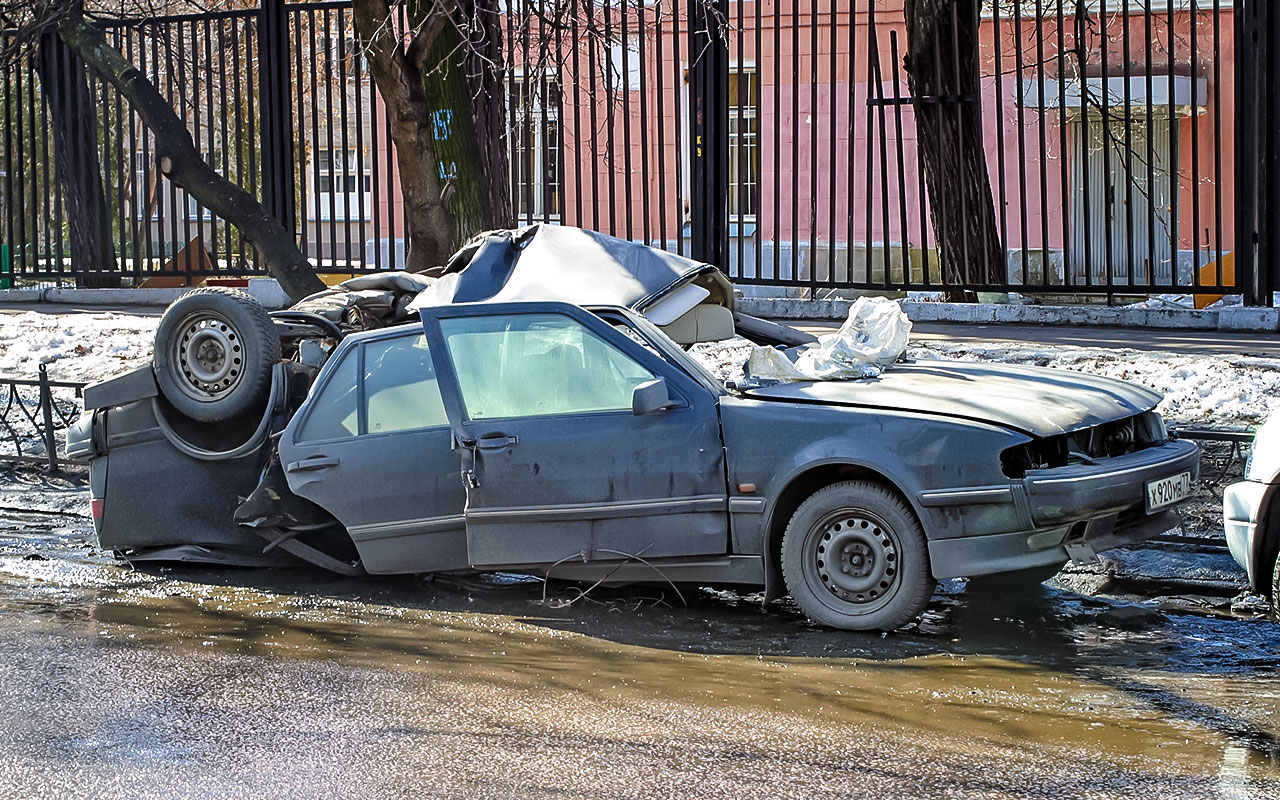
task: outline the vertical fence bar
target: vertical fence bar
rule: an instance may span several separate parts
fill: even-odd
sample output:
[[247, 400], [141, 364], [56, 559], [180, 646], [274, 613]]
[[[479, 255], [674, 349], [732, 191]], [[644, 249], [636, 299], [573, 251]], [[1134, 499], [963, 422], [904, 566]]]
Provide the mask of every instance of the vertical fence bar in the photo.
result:
[[[1036, 75], [1039, 104], [1038, 110], [1039, 156], [1040, 167], [1039, 174], [1041, 231], [1041, 281], [1046, 283], [1049, 272], [1049, 247], [1048, 154], [1047, 113], [1044, 99], [1046, 82], [1044, 36], [1044, 15], [1043, 0], [1036, 0], [1036, 58], [1037, 68]], [[1024, 287], [1031, 283], [1027, 270], [1027, 260], [1024, 256], [1022, 282]], [[1000, 249], [1007, 266], [1007, 251], [1006, 240], [1002, 237]]]
[[[763, 231], [764, 227], [762, 165], [763, 148], [762, 143], [762, 114], [764, 67], [761, 1], [757, 0], [753, 3], [754, 47], [753, 69], [754, 103], [753, 108], [754, 144], [750, 159], [750, 164], [754, 181], [752, 185], [750, 201], [754, 223], [753, 246], [753, 278], [760, 279], [763, 273]], [[741, 38], [738, 46], [743, 46]]]
[[1198, 18], [1196, 0], [1190, 0], [1189, 14], [1190, 76], [1191, 89], [1190, 104], [1190, 113], [1192, 160], [1191, 175], [1192, 201], [1192, 243], [1193, 247], [1192, 270], [1192, 285], [1198, 288], [1201, 284], [1200, 193], [1200, 126], [1198, 112], [1199, 97], [1198, 92], [1198, 61], [1199, 55], [1197, 26]]
[[1103, 196], [1103, 208], [1104, 244], [1103, 263], [1108, 291], [1108, 304], [1112, 304], [1114, 296], [1112, 292], [1114, 281], [1113, 254], [1114, 203], [1112, 175], [1112, 123], [1110, 105], [1110, 76], [1108, 60], [1109, 24], [1107, 9], [1107, 0], [1100, 0], [1099, 6], [1101, 66], [1101, 122], [1100, 145], [1102, 149], [1103, 167], [1103, 178], [1109, 185], [1098, 187]]
[[621, 83], [624, 181], [624, 199], [625, 207], [624, 222], [627, 241], [634, 239], [633, 224], [633, 189], [631, 163], [632, 154], [631, 147], [631, 111], [630, 106], [631, 84], [631, 61], [628, 32], [629, 23], [627, 12], [629, 0], [623, 0], [619, 3], [620, 15], [619, 26], [620, 30], [621, 72], [619, 79]]
[[891, 60], [893, 80], [893, 103], [897, 146], [896, 150], [897, 164], [899, 211], [899, 227], [901, 242], [903, 276], [900, 285], [906, 287], [912, 284], [908, 230], [907, 185], [905, 166], [902, 103], [898, 66], [900, 62], [900, 55], [898, 31], [894, 29], [890, 33]]
[[[775, 2], [773, 6], [773, 47], [774, 59], [773, 82], [773, 118], [774, 122], [773, 173], [772, 239], [773, 243], [774, 279], [781, 280], [781, 235], [783, 231], [782, 219], [781, 182], [781, 144], [782, 140], [781, 119], [781, 26], [781, 3]], [[800, 276], [793, 268], [791, 279], [795, 279]], [[851, 61], [850, 72], [851, 86], [853, 81], [853, 67]]]
[[1221, 125], [1223, 113], [1221, 67], [1221, 0], [1214, 0], [1213, 11], [1213, 77], [1214, 95], [1213, 118], [1214, 133], [1213, 137], [1214, 165], [1214, 199], [1215, 231], [1214, 247], [1216, 270], [1216, 286], [1225, 287], [1223, 268], [1224, 250], [1223, 245], [1222, 156], [1223, 146]]
[[589, 113], [590, 145], [589, 156], [592, 178], [591, 229], [600, 231], [600, 203], [599, 140], [597, 102], [599, 87], [596, 68], [597, 54], [601, 41], [595, 25], [595, 12], [591, 0], [586, 1], [586, 15], [587, 34], [586, 38], [588, 69], [587, 97]]
[[1133, 199], [1133, 162], [1131, 76], [1131, 33], [1130, 4], [1126, 1], [1123, 5], [1123, 44], [1124, 62], [1123, 71], [1125, 86], [1124, 138], [1125, 152], [1125, 261], [1126, 283], [1134, 284]]
[[[1016, 106], [1016, 115], [1019, 189], [1018, 204], [1019, 233], [1020, 237], [1019, 247], [1021, 270], [1025, 282], [1027, 271], [1027, 250], [1029, 234], [1028, 218], [1027, 176], [1026, 163], [1027, 159], [1026, 136], [1025, 103], [1020, 101]], [[1020, 3], [1015, 6], [1013, 14], [1014, 32], [1015, 85], [1022, 91], [1025, 60], [1025, 40], [1023, 24], [1023, 12]], [[1005, 246], [1007, 253], [1008, 243], [1006, 239]], [[1039, 20], [1037, 17], [1037, 37]]]
[[647, 13], [645, 5], [641, 1], [636, 8], [637, 49], [638, 53], [640, 94], [638, 111], [640, 123], [639, 127], [641, 166], [642, 239], [645, 244], [652, 244], [652, 237], [650, 200], [651, 180], [650, 167], [649, 134], [650, 123], [648, 99], [649, 84], [647, 79], [648, 73], [645, 50]]
[[59, 465], [55, 432], [53, 418], [53, 400], [47, 372], [47, 365], [42, 362], [39, 366], [39, 402], [43, 425], [43, 436], [48, 465], [51, 471], [58, 471]]
[[1057, 64], [1059, 78], [1058, 82], [1058, 114], [1060, 177], [1060, 184], [1062, 208], [1062, 241], [1063, 283], [1069, 285], [1074, 284], [1072, 254], [1072, 235], [1071, 230], [1073, 206], [1070, 194], [1070, 176], [1069, 161], [1071, 154], [1068, 144], [1068, 126], [1069, 120], [1066, 97], [1067, 56], [1065, 22], [1063, 5], [1060, 1], [1057, 5], [1057, 47], [1058, 51]]
[[[992, 0], [992, 13], [994, 73], [996, 100], [995, 105], [997, 154], [998, 214], [1001, 248], [1007, 263], [1008, 237], [1008, 210], [1005, 135], [1004, 85], [1001, 16], [1000, 4], [1006, 0]], [[1014, 86], [1017, 107], [1021, 108], [1024, 104], [1023, 98], [1025, 94], [1019, 81], [1015, 77]], [[1044, 106], [1043, 86], [1041, 84], [1039, 103], [1042, 110]], [[1026, 283], [1025, 260], [1024, 260], [1023, 282]], [[1015, 6], [1014, 14], [1020, 13]]]
[[1170, 215], [1170, 285], [1179, 286], [1180, 249], [1179, 222], [1179, 200], [1181, 177], [1181, 170], [1179, 162], [1179, 126], [1175, 91], [1176, 67], [1175, 2], [1167, 2], [1167, 34], [1168, 40], [1167, 57], [1169, 148], [1168, 160], [1169, 174]]
[[[654, 23], [658, 113], [657, 128], [657, 171], [660, 199], [658, 205], [658, 232], [662, 248], [667, 250], [667, 197], [664, 188], [670, 184], [666, 170], [666, 135], [667, 121], [662, 109], [662, 101], [668, 97], [665, 88], [665, 64], [664, 60], [662, 18], [663, 6], [660, 2], [655, 4], [655, 19]], [[578, 110], [575, 106], [575, 121], [578, 115]], [[576, 49], [576, 37], [573, 45]]]
[[827, 238], [829, 271], [828, 280], [833, 286], [838, 284], [836, 270], [838, 249], [835, 232], [836, 228], [837, 186], [835, 169], [837, 161], [836, 148], [838, 107], [837, 96], [837, 71], [838, 27], [837, 4], [833, 0], [829, 0], [830, 7], [829, 12], [829, 69], [828, 84], [829, 88], [828, 101], [828, 170], [829, 174], [828, 197], [828, 217]]

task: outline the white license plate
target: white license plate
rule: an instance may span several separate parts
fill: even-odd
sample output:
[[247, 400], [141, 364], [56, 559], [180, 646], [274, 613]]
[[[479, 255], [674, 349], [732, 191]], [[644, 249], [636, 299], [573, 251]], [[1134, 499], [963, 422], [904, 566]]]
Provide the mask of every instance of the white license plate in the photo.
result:
[[1187, 498], [1191, 493], [1191, 472], [1184, 472], [1177, 475], [1150, 481], [1146, 483], [1146, 509], [1148, 513], [1160, 509]]

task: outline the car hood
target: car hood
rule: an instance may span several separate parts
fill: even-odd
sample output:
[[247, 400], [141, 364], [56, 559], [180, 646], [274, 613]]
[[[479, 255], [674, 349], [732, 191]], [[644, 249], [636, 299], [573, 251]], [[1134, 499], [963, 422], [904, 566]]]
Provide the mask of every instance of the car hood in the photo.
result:
[[746, 395], [758, 399], [870, 407], [959, 417], [989, 422], [1037, 436], [1051, 436], [1138, 414], [1154, 408], [1162, 397], [1156, 392], [1124, 381], [1054, 369], [1000, 364], [920, 360], [896, 364], [874, 379], [785, 383], [746, 390]]

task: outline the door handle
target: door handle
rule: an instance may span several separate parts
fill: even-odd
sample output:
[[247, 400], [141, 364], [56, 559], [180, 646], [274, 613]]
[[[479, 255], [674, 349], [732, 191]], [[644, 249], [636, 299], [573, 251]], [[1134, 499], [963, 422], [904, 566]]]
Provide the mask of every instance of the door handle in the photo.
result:
[[475, 442], [475, 447], [479, 450], [487, 452], [493, 452], [505, 450], [510, 447], [518, 443], [518, 439], [515, 435], [509, 436], [499, 433], [481, 435]]
[[292, 473], [297, 472], [318, 470], [336, 466], [340, 464], [340, 459], [333, 457], [315, 456], [298, 461], [292, 462], [286, 467], [286, 471]]

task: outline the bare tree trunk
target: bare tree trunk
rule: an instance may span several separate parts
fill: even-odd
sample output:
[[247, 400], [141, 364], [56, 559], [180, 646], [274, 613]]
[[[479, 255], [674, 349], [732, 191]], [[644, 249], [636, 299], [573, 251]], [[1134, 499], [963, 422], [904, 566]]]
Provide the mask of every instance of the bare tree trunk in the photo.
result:
[[[433, 43], [425, 65], [424, 84], [425, 99], [433, 113], [447, 115], [448, 124], [436, 126], [434, 132], [436, 161], [440, 174], [449, 176], [445, 191], [447, 207], [454, 219], [452, 242], [454, 249], [480, 232], [512, 226], [512, 216], [508, 189], [508, 169], [504, 137], [498, 135], [504, 128], [503, 100], [504, 96], [498, 65], [502, 63], [499, 39], [496, 32], [481, 26], [489, 20], [469, 17], [476, 25], [468, 27], [466, 40], [455, 25], [445, 26]], [[491, 41], [497, 41], [497, 60], [486, 63], [483, 51]]]
[[297, 246], [294, 238], [252, 195], [217, 172], [201, 157], [184, 122], [144, 75], [108, 42], [101, 31], [77, 13], [64, 19], [58, 26], [59, 37], [96, 72], [122, 94], [154, 136], [159, 171], [214, 213], [236, 227], [263, 257], [268, 272], [277, 279], [285, 292], [296, 301], [325, 287]]
[[102, 182], [102, 171], [98, 156], [98, 133], [83, 60], [69, 50], [55, 34], [47, 33], [40, 38], [34, 61], [52, 121], [56, 180], [61, 187], [66, 208], [71, 260], [77, 286], [95, 288], [112, 288], [121, 285], [110, 225], [110, 215]]
[[369, 71], [388, 109], [389, 133], [395, 145], [404, 208], [407, 239], [407, 270], [419, 272], [445, 263], [453, 251], [454, 219], [442, 195], [442, 183], [438, 172], [432, 110], [425, 94], [422, 67], [436, 38], [445, 25], [451, 25], [452, 4], [442, 2], [434, 4], [424, 20], [415, 20], [415, 33], [407, 46], [405, 31], [395, 24], [388, 0], [353, 0], [353, 15], [369, 65]]
[[472, 115], [482, 171], [487, 179], [488, 200], [492, 215], [489, 228], [508, 228], [514, 225], [510, 178], [510, 166], [505, 134], [507, 130], [505, 74], [500, 65], [504, 64], [501, 18], [508, 4], [499, 0], [465, 0], [464, 11], [469, 22], [463, 62], [468, 86], [473, 99]]
[[[905, 64], [915, 108], [917, 132], [938, 252], [945, 284], [952, 286], [1007, 283], [1004, 249], [1000, 239], [983, 144], [978, 60], [978, 0], [905, 0], [908, 49]], [[948, 300], [973, 299], [970, 293], [952, 289], [947, 292]]]

